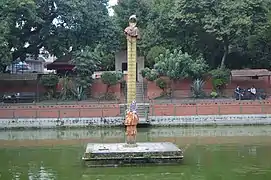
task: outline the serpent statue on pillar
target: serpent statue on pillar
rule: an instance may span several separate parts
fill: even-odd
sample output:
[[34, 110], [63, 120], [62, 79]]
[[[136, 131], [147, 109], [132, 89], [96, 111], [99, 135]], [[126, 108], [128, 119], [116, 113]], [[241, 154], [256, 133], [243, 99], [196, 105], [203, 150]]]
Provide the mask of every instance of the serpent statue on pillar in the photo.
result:
[[131, 41], [131, 37], [132, 38], [140, 39], [139, 29], [136, 27], [137, 23], [137, 19], [136, 15], [133, 15], [129, 17], [129, 26], [125, 28], [124, 33], [129, 41]]

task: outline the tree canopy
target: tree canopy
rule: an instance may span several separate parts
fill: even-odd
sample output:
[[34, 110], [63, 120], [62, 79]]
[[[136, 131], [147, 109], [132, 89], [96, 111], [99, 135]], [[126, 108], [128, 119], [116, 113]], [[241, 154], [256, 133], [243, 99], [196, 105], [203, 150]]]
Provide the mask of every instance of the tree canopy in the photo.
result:
[[[144, 15], [144, 20], [139, 26], [142, 33], [142, 39], [139, 45], [140, 52], [145, 56], [152, 55], [156, 46], [162, 47], [173, 50], [180, 47], [182, 51], [194, 56], [198, 56], [202, 54], [208, 65], [213, 69], [221, 66], [225, 66], [236, 69], [243, 68], [269, 68], [270, 66], [270, 14], [270, 1], [266, 0], [149, 0], [147, 4], [145, 0], [137, 0], [133, 5], [134, 12], [131, 7], [123, 4], [128, 3], [128, 0], [122, 0], [118, 7], [115, 17], [118, 21], [119, 18], [124, 19], [121, 15], [128, 12], [133, 12], [139, 16], [148, 10]], [[119, 23], [118, 26], [122, 27], [124, 23]]]
[[166, 76], [173, 80], [178, 80], [191, 77], [194, 78], [199, 78], [207, 72], [208, 66], [205, 62], [203, 58], [194, 58], [190, 55], [186, 53], [184, 53], [180, 50], [176, 49], [172, 52], [171, 53], [168, 49], [164, 54], [160, 54], [156, 59], [156, 63], [154, 67], [161, 76]]
[[[112, 42], [110, 46], [106, 46], [108, 51], [110, 51], [115, 48], [114, 43], [116, 30], [112, 20], [108, 15], [107, 0], [95, 0], [91, 1], [87, 0], [6, 0], [0, 2], [0, 20], [2, 25], [5, 24], [0, 29], [0, 50], [0, 62], [4, 63], [9, 60], [15, 60], [19, 58], [24, 61], [26, 54], [38, 55], [40, 48], [44, 47], [50, 53], [59, 57], [71, 50], [77, 50], [88, 46], [94, 48], [99, 44], [108, 44], [109, 41]], [[8, 58], [10, 54], [12, 57]]]
[[[271, 0], [119, 0], [117, 5], [113, 7], [115, 14], [110, 18], [107, 7], [108, 0], [6, 0], [0, 2], [0, 52], [0, 72], [7, 65], [18, 58], [23, 60], [27, 54], [38, 55], [39, 49], [43, 47], [53, 55], [61, 56], [71, 51], [77, 52], [87, 47], [91, 53], [98, 49], [105, 55], [100, 60], [102, 65], [101, 70], [107, 70], [113, 68], [113, 51], [127, 47], [123, 30], [128, 24], [129, 15], [135, 14], [138, 18], [138, 26], [142, 37], [138, 44], [139, 53], [146, 57], [148, 66], [151, 70], [156, 63], [155, 59], [166, 52], [167, 48], [172, 54], [176, 48], [184, 54], [189, 54], [194, 61], [199, 59], [213, 69], [224, 67], [232, 69], [249, 68], [271, 68]], [[175, 64], [179, 61], [177, 56], [171, 61]]]
[[[266, 21], [266, 13], [268, 12], [266, 8], [266, 3], [262, 0], [240, 0], [236, 1], [228, 0], [215, 0], [217, 1], [203, 0], [192, 1], [190, 0], [181, 0], [176, 2], [174, 16], [176, 19], [181, 21], [185, 23], [185, 25], [192, 26], [197, 26], [213, 36], [220, 42], [223, 47], [223, 56], [221, 62], [221, 67], [224, 67], [227, 56], [229, 53], [229, 49], [230, 45], [238, 45], [237, 40], [243, 40], [240, 38], [247, 38], [256, 26], [260, 25]], [[259, 13], [264, 16], [258, 16], [258, 12]]]

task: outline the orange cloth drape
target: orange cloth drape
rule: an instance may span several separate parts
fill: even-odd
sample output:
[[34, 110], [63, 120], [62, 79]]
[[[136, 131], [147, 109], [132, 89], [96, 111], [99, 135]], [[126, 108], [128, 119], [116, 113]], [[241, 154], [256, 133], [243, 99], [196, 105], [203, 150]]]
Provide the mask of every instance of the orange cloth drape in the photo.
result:
[[139, 120], [138, 115], [137, 115], [132, 112], [127, 112], [126, 118], [125, 119], [126, 131], [126, 135], [129, 136], [133, 136], [137, 134], [137, 130], [136, 126], [137, 126]]

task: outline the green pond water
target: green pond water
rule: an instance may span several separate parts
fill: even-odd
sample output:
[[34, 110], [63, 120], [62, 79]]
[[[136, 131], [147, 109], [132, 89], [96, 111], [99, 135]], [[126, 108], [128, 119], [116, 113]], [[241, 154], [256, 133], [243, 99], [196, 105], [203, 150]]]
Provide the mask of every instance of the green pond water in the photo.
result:
[[175, 166], [155, 166], [133, 167], [103, 168], [87, 168], [83, 166], [80, 159], [85, 149], [86, 142], [120, 142], [124, 141], [123, 129], [107, 129], [101, 130], [89, 129], [71, 130], [3, 131], [0, 132], [0, 179], [7, 180], [127, 180], [215, 180], [267, 180], [271, 179], [271, 127], [223, 127], [219, 128], [158, 128], [139, 130], [138, 141], [161, 141], [168, 140], [174, 142], [180, 147], [185, 149], [185, 158], [183, 164]]

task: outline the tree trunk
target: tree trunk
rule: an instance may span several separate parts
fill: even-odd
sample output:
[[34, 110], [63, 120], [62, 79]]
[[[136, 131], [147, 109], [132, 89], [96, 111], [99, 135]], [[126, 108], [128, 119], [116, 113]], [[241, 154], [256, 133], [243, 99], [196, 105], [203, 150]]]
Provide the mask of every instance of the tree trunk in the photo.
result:
[[107, 85], [106, 92], [107, 96], [109, 93], [110, 85]]
[[224, 68], [225, 67], [225, 63], [227, 56], [229, 52], [229, 47], [228, 36], [224, 36], [226, 37], [223, 37], [224, 48], [224, 52], [221, 62], [221, 68]]
[[5, 65], [0, 65], [0, 73], [4, 73], [6, 70], [7, 66]]

